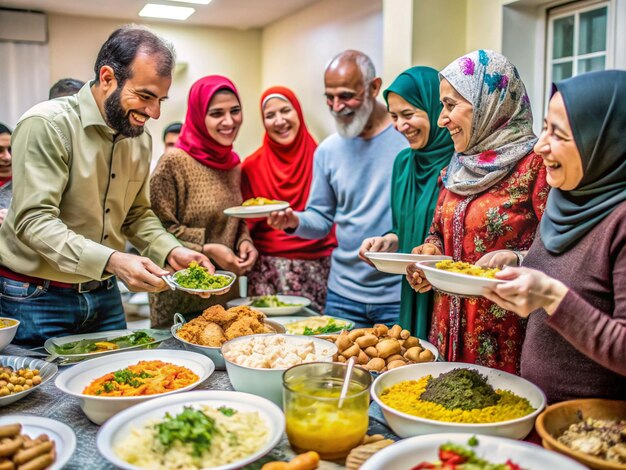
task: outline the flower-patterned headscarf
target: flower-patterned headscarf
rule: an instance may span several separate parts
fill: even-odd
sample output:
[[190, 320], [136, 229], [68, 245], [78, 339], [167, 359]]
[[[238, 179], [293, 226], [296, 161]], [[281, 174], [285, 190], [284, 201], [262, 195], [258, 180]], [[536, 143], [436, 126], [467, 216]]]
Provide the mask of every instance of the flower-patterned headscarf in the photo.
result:
[[524, 85], [515, 66], [505, 57], [497, 52], [486, 50], [477, 50], [457, 59], [440, 72], [440, 78], [445, 78], [473, 107], [472, 129], [468, 148], [462, 152], [454, 154], [444, 178], [444, 186], [452, 192], [462, 195], [470, 195], [483, 192], [507, 176], [517, 163], [532, 150], [537, 139], [532, 130], [532, 113], [528, 96]]

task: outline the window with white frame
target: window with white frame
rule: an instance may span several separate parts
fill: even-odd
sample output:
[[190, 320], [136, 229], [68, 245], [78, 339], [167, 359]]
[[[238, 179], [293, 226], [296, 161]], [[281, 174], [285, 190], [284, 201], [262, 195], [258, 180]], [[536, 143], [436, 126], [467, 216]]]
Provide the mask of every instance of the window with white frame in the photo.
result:
[[570, 3], [562, 7], [556, 7], [548, 10], [548, 30], [546, 79], [548, 88], [554, 82], [587, 72], [607, 69], [612, 67], [612, 10], [612, 0], [602, 1], [596, 0]]

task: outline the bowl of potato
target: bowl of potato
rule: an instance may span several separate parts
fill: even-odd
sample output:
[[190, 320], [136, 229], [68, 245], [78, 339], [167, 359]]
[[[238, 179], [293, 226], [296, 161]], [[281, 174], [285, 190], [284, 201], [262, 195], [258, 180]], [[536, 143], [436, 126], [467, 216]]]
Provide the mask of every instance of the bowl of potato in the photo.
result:
[[326, 339], [335, 343], [338, 348], [338, 354], [337, 361], [346, 363], [350, 357], [355, 357], [355, 362], [371, 372], [382, 373], [405, 365], [436, 361], [438, 357], [438, 352], [436, 347], [430, 343], [412, 336], [409, 331], [396, 324], [391, 329], [382, 324], [377, 324], [370, 328], [361, 328], [350, 331], [343, 331], [337, 335], [330, 335]]

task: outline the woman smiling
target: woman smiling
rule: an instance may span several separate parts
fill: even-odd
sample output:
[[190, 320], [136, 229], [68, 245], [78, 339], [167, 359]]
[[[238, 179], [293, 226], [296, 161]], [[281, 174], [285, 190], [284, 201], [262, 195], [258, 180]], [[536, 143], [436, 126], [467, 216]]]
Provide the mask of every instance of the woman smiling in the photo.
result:
[[[202, 78], [193, 84], [190, 91], [186, 118], [175, 148], [168, 151], [161, 157], [150, 182], [152, 208], [168, 231], [174, 234], [187, 247], [203, 253], [214, 261], [218, 267], [241, 275], [249, 271], [256, 260], [258, 254], [250, 238], [245, 221], [224, 216], [223, 209], [241, 204], [239, 156], [232, 149], [243, 120], [241, 103], [235, 85], [227, 78], [214, 75]], [[166, 327], [172, 324], [174, 313], [195, 314], [218, 302], [223, 303], [236, 295], [236, 287], [230, 293], [220, 298], [204, 299], [177, 291], [166, 291], [150, 296], [152, 327]]]
[[[275, 86], [265, 91], [261, 98], [261, 112], [266, 133], [261, 147], [243, 161], [242, 168], [242, 191], [244, 199], [262, 197], [289, 202], [293, 210], [304, 210], [309, 194], [313, 171], [313, 157], [317, 144], [307, 129], [299, 102], [294, 93], [286, 87]], [[255, 296], [271, 294], [303, 295], [311, 300], [313, 308], [322, 312], [326, 301], [327, 281], [330, 268], [330, 254], [337, 245], [333, 230], [328, 236], [318, 240], [306, 240], [271, 228], [264, 219], [248, 219], [251, 236], [260, 253], [259, 259], [249, 275], [250, 294]]]
[[[361, 259], [370, 263], [365, 256], [366, 251], [385, 252], [410, 252], [412, 248], [426, 238], [433, 216], [439, 192], [437, 183], [441, 170], [449, 163], [454, 150], [452, 141], [447, 130], [437, 126], [437, 120], [442, 109], [439, 99], [439, 83], [437, 70], [427, 67], [412, 67], [399, 75], [383, 94], [390, 114], [397, 130], [407, 138], [410, 147], [399, 153], [394, 162], [391, 184], [392, 231], [384, 236], [368, 238], [363, 241], [359, 254]], [[400, 324], [419, 338], [426, 338], [432, 309], [432, 294], [420, 295], [413, 291], [409, 284], [403, 279], [401, 289]]]
[[547, 168], [547, 180], [552, 188], [538, 235], [524, 260], [523, 268], [508, 268], [495, 276], [509, 281], [484, 294], [502, 307], [528, 319], [528, 327], [522, 353], [521, 374], [545, 390], [549, 402], [588, 397], [622, 399], [626, 396], [626, 142], [623, 133], [626, 123], [626, 71], [604, 71], [584, 74], [556, 84], [556, 92], [550, 101], [543, 132], [535, 147]]
[[[541, 158], [532, 151], [536, 138], [532, 131], [532, 115], [526, 90], [516, 68], [502, 55], [492, 51], [478, 50], [455, 61], [440, 73], [440, 98], [444, 106], [437, 125], [448, 130], [454, 144], [455, 152], [448, 167], [443, 172], [443, 183], [429, 235], [423, 244], [414, 249], [414, 253], [450, 255], [457, 261], [474, 263], [485, 254], [503, 249], [524, 250], [530, 246], [545, 206], [548, 190]], [[521, 347], [524, 336], [524, 323], [520, 318], [485, 299], [460, 297], [437, 292], [435, 296], [432, 324], [429, 337], [446, 360], [481, 364], [514, 373], [518, 372]], [[407, 277], [415, 291], [424, 292], [432, 288], [421, 272], [409, 265]]]

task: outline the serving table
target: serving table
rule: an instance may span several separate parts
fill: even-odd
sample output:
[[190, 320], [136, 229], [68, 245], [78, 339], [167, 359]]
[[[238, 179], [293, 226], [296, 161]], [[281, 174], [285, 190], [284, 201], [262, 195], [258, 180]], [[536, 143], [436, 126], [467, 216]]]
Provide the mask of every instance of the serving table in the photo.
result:
[[[0, 409], [0, 415], [19, 414], [27, 414], [51, 418], [63, 422], [72, 428], [76, 434], [77, 442], [76, 450], [69, 462], [64, 468], [68, 470], [86, 470], [112, 469], [116, 468], [99, 454], [96, 444], [96, 435], [100, 426], [93, 424], [85, 415], [80, 408], [78, 399], [65, 394], [56, 388], [52, 379], [24, 398]], [[266, 462], [276, 460], [288, 461], [295, 456], [289, 444], [285, 434], [281, 441], [268, 455], [256, 462], [245, 467], [244, 470], [258, 470]], [[376, 403], [372, 402], [370, 409], [370, 421], [368, 434], [382, 434], [387, 438], [398, 440], [397, 436], [386, 426], [380, 409]], [[209, 378], [193, 390], [233, 390], [226, 371], [215, 371]], [[1, 354], [8, 355], [27, 356], [31, 354], [28, 350], [10, 344]], [[160, 345], [160, 349], [182, 349], [180, 343], [171, 337]], [[322, 462], [318, 469], [340, 469], [344, 468], [341, 463], [329, 462]], [[72, 366], [60, 366], [61, 371], [64, 367]]]

